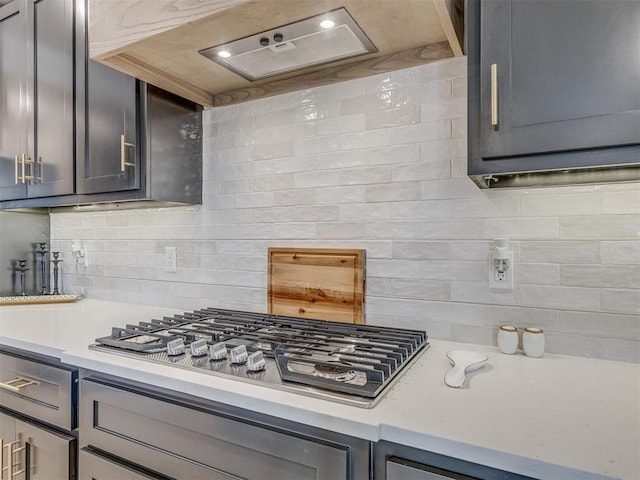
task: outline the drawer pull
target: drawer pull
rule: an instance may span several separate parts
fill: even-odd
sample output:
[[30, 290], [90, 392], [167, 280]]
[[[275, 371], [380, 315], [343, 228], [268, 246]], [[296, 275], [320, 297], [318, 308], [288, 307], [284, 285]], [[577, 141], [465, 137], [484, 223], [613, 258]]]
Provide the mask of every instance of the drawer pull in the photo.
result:
[[21, 393], [22, 389], [32, 385], [39, 385], [39, 382], [34, 380], [29, 379], [20, 377], [14, 379], [0, 384], [0, 389], [7, 390], [16, 393]]
[[[26, 472], [27, 468], [20, 468], [20, 460], [16, 463], [14, 463], [14, 456], [24, 451], [27, 449], [26, 445], [21, 447], [19, 445], [19, 441], [10, 442], [5, 444], [0, 437], [0, 480], [5, 480], [5, 470], [7, 473], [6, 480], [10, 480]], [[4, 465], [4, 450], [7, 449], [7, 466]]]
[[491, 92], [491, 126], [498, 126], [498, 68], [497, 64], [491, 64], [490, 70], [491, 76], [491, 84], [490, 88]]

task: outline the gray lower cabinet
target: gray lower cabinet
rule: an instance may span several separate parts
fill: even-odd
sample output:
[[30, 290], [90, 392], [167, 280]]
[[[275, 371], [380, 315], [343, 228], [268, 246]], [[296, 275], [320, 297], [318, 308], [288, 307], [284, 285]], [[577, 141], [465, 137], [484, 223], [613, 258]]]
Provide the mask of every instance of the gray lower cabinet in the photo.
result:
[[76, 409], [77, 387], [77, 370], [61, 363], [55, 359], [3, 346], [0, 350], [0, 468], [2, 479], [37, 480], [75, 480], [77, 476], [77, 441], [75, 437], [77, 421]]
[[118, 380], [91, 376], [81, 381], [80, 404], [80, 436], [83, 452], [80, 464], [80, 478], [84, 480], [101, 480], [100, 467], [96, 466], [95, 452], [104, 452], [108, 457], [101, 457], [113, 471], [132, 465], [144, 474], [184, 480], [206, 479], [227, 480], [231, 479], [326, 480], [354, 479], [364, 480], [369, 478], [369, 442], [265, 416], [257, 413], [199, 401], [167, 392], [161, 392]]
[[529, 0], [475, 0], [467, 2], [469, 109], [469, 173], [475, 179], [482, 175], [620, 166], [640, 163], [640, 57], [637, 50], [640, 43], [640, 3], [636, 0], [573, 0], [551, 1]]
[[443, 480], [447, 479], [460, 480], [536, 480], [533, 478], [446, 456], [423, 450], [386, 441], [380, 441], [374, 444], [373, 463], [373, 480]]
[[75, 478], [76, 464], [75, 452], [76, 448], [76, 440], [73, 436], [62, 433], [32, 421], [24, 417], [14, 415], [0, 410], [0, 445], [2, 449], [2, 456], [0, 464], [3, 470], [3, 478], [21, 480], [70, 480]]
[[79, 453], [79, 462], [80, 470], [87, 473], [85, 478], [92, 480], [170, 480], [168, 477], [146, 470], [140, 468], [130, 464], [126, 464], [121, 461], [112, 459], [109, 455], [104, 452], [89, 448], [82, 448]]

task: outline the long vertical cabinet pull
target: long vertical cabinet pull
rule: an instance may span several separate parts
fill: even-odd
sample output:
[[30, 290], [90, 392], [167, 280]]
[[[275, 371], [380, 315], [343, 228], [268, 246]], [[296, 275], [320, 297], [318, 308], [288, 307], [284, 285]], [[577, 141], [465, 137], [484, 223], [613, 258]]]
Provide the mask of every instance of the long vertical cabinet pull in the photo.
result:
[[[26, 459], [27, 442], [25, 446], [19, 447], [19, 441], [10, 442], [5, 444], [1, 438], [0, 440], [0, 480], [11, 480], [27, 471], [26, 460], [24, 466], [20, 469], [20, 460], [16, 463], [14, 463], [14, 456], [24, 451]], [[5, 448], [7, 451], [7, 463], [5, 467], [4, 460], [4, 456]], [[5, 470], [8, 473], [5, 479]], [[17, 471], [13, 469], [17, 467]]]
[[498, 68], [496, 63], [491, 64], [491, 123], [492, 126], [498, 126]]
[[135, 144], [130, 143], [125, 141], [125, 136], [121, 134], [120, 139], [121, 161], [121, 172], [125, 172], [126, 167], [135, 167], [135, 163], [127, 162], [126, 159], [126, 147], [135, 148]]
[[[34, 162], [31, 158], [27, 158], [25, 154], [16, 155], [15, 160], [15, 184], [31, 182], [34, 178], [33, 173], [34, 165], [33, 167]], [[29, 175], [27, 175], [26, 170], [27, 164], [29, 167]], [[20, 175], [18, 172], [20, 169]]]
[[38, 176], [36, 180], [40, 183], [44, 183], [44, 164], [41, 156], [39, 156], [37, 161], [38, 167]]
[[[27, 182], [31, 183], [34, 179], [34, 161], [30, 158], [32, 157], [26, 157], [26, 155], [23, 155], [23, 183], [27, 183]], [[26, 175], [25, 170], [26, 169], [25, 165], [29, 165], [29, 175]]]

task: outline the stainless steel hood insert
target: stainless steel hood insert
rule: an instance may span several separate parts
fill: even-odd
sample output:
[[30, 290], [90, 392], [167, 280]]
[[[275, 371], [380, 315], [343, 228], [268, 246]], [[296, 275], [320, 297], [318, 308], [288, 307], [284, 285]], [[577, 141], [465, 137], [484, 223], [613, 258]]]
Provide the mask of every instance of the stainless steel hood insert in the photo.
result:
[[370, 53], [378, 52], [376, 48], [345, 9], [342, 8], [284, 26], [200, 51], [199, 53], [226, 68], [251, 81], [258, 80], [310, 67]]

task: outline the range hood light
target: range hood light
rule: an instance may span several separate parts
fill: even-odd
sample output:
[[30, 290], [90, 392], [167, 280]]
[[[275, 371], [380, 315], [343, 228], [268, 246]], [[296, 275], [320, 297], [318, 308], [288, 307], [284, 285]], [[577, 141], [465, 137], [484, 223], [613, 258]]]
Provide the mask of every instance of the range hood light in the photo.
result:
[[326, 19], [320, 22], [320, 24], [321, 28], [325, 29], [329, 29], [334, 27], [335, 26], [335, 22], [334, 21], [329, 19]]
[[376, 48], [344, 7], [245, 37], [199, 51], [206, 58], [252, 82], [266, 78], [359, 56], [378, 52]]

